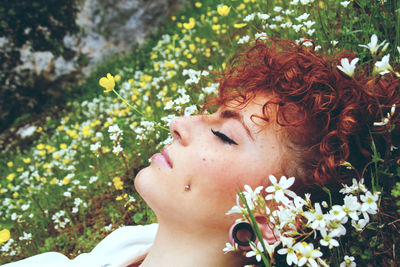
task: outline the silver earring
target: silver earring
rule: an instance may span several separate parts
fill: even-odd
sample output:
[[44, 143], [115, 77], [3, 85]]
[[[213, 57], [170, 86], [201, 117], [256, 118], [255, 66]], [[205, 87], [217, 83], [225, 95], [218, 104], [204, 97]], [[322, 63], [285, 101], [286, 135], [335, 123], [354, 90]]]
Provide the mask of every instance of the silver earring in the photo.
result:
[[185, 191], [189, 191], [190, 189], [190, 185], [186, 185], [185, 187]]

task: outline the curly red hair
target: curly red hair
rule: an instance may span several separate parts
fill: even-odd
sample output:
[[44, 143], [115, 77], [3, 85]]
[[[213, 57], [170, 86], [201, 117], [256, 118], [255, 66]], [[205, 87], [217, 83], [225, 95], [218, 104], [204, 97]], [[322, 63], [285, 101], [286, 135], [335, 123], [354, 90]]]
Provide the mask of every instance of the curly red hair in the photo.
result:
[[[305, 184], [314, 184], [325, 185], [333, 180], [338, 181], [343, 175], [340, 166], [347, 161], [360, 170], [371, 157], [371, 132], [384, 133], [387, 125], [376, 127], [373, 123], [381, 120], [394, 104], [400, 109], [399, 80], [391, 73], [374, 77], [369, 74], [370, 70], [362, 70], [358, 67], [353, 78], [348, 76], [337, 68], [341, 58], [346, 57], [351, 60], [355, 57], [351, 52], [345, 51], [335, 57], [323, 56], [316, 53], [313, 48], [287, 40], [258, 40], [247, 52], [236, 55], [230, 62], [226, 70], [220, 77], [219, 96], [212, 102], [222, 106], [232, 99], [245, 103], [260, 92], [272, 95], [272, 99], [263, 105], [263, 120], [270, 120], [268, 113], [268, 105], [275, 105], [277, 112], [275, 118], [277, 123], [285, 128], [282, 140], [287, 148], [288, 158], [282, 165], [285, 174], [299, 178]], [[396, 125], [395, 132], [399, 130], [399, 116], [397, 111], [391, 118], [391, 124]]]

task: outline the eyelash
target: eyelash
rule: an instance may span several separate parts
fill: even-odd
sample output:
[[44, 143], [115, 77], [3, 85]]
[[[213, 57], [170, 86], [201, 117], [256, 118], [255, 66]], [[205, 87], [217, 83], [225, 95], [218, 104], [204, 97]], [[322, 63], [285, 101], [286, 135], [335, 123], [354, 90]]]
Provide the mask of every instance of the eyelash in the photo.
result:
[[236, 142], [224, 134], [218, 131], [213, 131], [215, 130], [211, 129], [211, 132], [221, 140], [221, 141], [230, 145], [234, 144], [235, 145], [239, 145]]

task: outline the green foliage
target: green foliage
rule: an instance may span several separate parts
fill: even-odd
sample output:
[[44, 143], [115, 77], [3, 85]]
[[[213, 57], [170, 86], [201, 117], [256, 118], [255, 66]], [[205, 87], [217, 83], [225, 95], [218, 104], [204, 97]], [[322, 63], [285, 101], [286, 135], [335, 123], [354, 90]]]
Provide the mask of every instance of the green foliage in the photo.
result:
[[[256, 33], [264, 32], [273, 38], [285, 38], [293, 40], [312, 39], [324, 52], [331, 53], [348, 49], [356, 50], [362, 62], [371, 62], [372, 57], [369, 50], [358, 46], [369, 42], [372, 34], [377, 34], [380, 42], [386, 39], [389, 43], [387, 50], [375, 56], [379, 59], [385, 54], [391, 53], [391, 65], [398, 65], [399, 54], [397, 48], [400, 28], [397, 1], [364, 0], [354, 1], [347, 7], [343, 7], [338, 0], [314, 1], [306, 5], [290, 5], [289, 1], [233, 0], [223, 2], [232, 7], [229, 16], [223, 17], [218, 14], [217, 7], [222, 1], [204, 0], [200, 6], [189, 0], [186, 9], [175, 14], [167, 24], [144, 45], [133, 47], [132, 52], [123, 57], [115, 55], [108, 58], [88, 77], [74, 85], [64, 107], [49, 112], [31, 121], [37, 128], [31, 137], [13, 145], [11, 149], [0, 153], [0, 231], [4, 228], [10, 230], [13, 241], [9, 250], [1, 252], [0, 263], [5, 263], [46, 251], [58, 251], [72, 257], [80, 253], [89, 251], [112, 230], [122, 225], [151, 223], [156, 221], [154, 215], [134, 189], [134, 177], [140, 169], [148, 164], [148, 159], [155, 151], [159, 151], [168, 137], [167, 132], [150, 125], [153, 121], [166, 126], [170, 116], [197, 113], [212, 92], [213, 80], [212, 74], [198, 74], [200, 80], [191, 82], [183, 72], [191, 69], [195, 71], [211, 69], [215, 71], [222, 70], [231, 56], [245, 49], [238, 41], [245, 36], [254, 39]], [[381, 223], [368, 226], [362, 234], [355, 234], [343, 242], [361, 264], [386, 260], [393, 256], [390, 244], [399, 244], [399, 236], [396, 232], [399, 205], [395, 203], [400, 195], [399, 168], [395, 159], [399, 157], [397, 151], [374, 151], [374, 158], [364, 174], [374, 177], [373, 185], [382, 190], [381, 203], [382, 211], [377, 219]], [[99, 86], [99, 79], [108, 73], [121, 76], [115, 89], [131, 104], [146, 115], [140, 116], [111, 93], [105, 94]], [[2, 4], [1, 14], [17, 17], [21, 2]], [[58, 33], [49, 39], [38, 37], [43, 43], [36, 47], [52, 47], [62, 54], [63, 50], [57, 44]], [[43, 14], [50, 11], [50, 6], [33, 1], [24, 4]], [[123, 133], [121, 141], [110, 140], [109, 126], [118, 126]], [[305, 13], [309, 14], [310, 27], [303, 25], [298, 18]], [[7, 29], [11, 21], [0, 15], [0, 28]], [[32, 233], [32, 239], [19, 240], [24, 233]], [[123, 148], [123, 152], [111, 152], [118, 144]], [[262, 19], [257, 16], [258, 12], [269, 14], [268, 18]], [[56, 5], [68, 5], [73, 2], [47, 2]], [[255, 14], [255, 19], [248, 21], [243, 19], [250, 14]], [[16, 94], [15, 90], [8, 89], [0, 93]], [[3, 104], [7, 112], [16, 112], [11, 107]], [[53, 14], [72, 11], [61, 8]], [[31, 14], [29, 19], [37, 18], [38, 14]], [[44, 19], [37, 23], [53, 23]], [[192, 28], [190, 24], [190, 18], [195, 20]], [[15, 27], [24, 28], [22, 22]], [[59, 31], [69, 30], [60, 26]], [[234, 25], [244, 23], [243, 27]]]
[[391, 193], [393, 197], [400, 197], [400, 182], [398, 182], [394, 185], [396, 186], [393, 188]]

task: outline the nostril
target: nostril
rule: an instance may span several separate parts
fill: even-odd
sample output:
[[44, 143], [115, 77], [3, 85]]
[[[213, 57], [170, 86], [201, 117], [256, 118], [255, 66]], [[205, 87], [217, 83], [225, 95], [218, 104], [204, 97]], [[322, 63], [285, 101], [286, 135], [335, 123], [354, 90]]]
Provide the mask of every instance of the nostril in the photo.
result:
[[181, 136], [177, 130], [176, 130], [172, 131], [172, 133], [173, 137], [180, 140], [181, 138]]
[[170, 131], [172, 136], [174, 140], [178, 141], [180, 144], [185, 145], [186, 145], [187, 139], [186, 141], [188, 133], [187, 132], [187, 124], [184, 118], [180, 117], [182, 118], [177, 118], [173, 120], [170, 124]]

